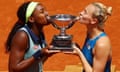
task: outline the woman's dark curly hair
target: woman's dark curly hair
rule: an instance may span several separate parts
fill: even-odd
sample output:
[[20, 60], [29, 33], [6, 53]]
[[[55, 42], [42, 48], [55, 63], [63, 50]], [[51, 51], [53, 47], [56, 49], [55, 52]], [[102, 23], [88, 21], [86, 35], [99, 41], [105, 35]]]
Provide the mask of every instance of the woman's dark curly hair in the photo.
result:
[[18, 21], [16, 22], [8, 36], [6, 43], [5, 42], [6, 51], [9, 52], [11, 48], [11, 42], [13, 38], [13, 37], [19, 28], [23, 27], [25, 24], [26, 18], [25, 18], [27, 6], [29, 5], [30, 1], [28, 2], [26, 2], [21, 5], [18, 9], [17, 13]]

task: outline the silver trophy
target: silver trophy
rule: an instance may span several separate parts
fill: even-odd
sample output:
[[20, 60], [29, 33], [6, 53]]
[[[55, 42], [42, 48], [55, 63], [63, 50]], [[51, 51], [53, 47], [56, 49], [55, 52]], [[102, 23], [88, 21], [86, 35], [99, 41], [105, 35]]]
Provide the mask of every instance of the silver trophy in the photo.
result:
[[72, 27], [74, 24], [78, 19], [78, 17], [72, 15], [66, 14], [59, 14], [51, 16], [50, 15], [50, 20], [52, 25], [54, 25], [52, 26], [56, 28], [61, 31], [60, 32], [58, 35], [54, 35], [51, 43], [53, 45], [53, 49], [52, 47], [51, 50], [55, 50], [68, 51], [73, 51], [72, 44], [73, 44], [72, 41], [73, 36], [71, 35], [66, 34], [66, 30]]

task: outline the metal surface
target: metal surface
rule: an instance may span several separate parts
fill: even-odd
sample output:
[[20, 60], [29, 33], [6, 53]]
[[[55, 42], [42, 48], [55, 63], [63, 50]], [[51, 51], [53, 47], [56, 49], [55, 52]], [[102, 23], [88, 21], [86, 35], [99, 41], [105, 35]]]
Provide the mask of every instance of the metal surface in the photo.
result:
[[[71, 27], [72, 27], [73, 23], [74, 25], [74, 21], [76, 18], [77, 17], [72, 15], [66, 14], [56, 14], [58, 15], [54, 15], [50, 16], [52, 23], [53, 26], [58, 29], [64, 28], [67, 29]], [[66, 25], [65, 26], [65, 24], [66, 24]]]
[[66, 34], [66, 30], [73, 26], [73, 24], [74, 24], [76, 20], [76, 16], [71, 15], [67, 14], [59, 14], [51, 16], [50, 15], [51, 23], [53, 26], [54, 27], [58, 29], [59, 31], [60, 29], [60, 34], [58, 35], [54, 35], [52, 41], [52, 43], [51, 43], [53, 46], [52, 50], [56, 50], [67, 51], [73, 51], [72, 44], [72, 38], [73, 36], [72, 35], [68, 35]]

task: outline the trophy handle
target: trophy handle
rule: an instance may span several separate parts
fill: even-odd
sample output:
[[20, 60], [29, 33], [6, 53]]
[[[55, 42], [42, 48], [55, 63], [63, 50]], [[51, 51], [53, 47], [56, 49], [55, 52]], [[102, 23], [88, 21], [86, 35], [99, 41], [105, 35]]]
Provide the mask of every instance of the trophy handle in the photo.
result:
[[68, 29], [72, 27], [79, 18], [80, 17], [75, 17], [69, 24], [69, 25], [64, 28], [67, 29]]
[[74, 24], [75, 22], [72, 21], [69, 25], [64, 28], [67, 29], [71, 28]]
[[53, 26], [54, 27], [58, 29], [62, 29], [58, 26], [57, 25], [54, 21], [50, 19], [50, 22]]

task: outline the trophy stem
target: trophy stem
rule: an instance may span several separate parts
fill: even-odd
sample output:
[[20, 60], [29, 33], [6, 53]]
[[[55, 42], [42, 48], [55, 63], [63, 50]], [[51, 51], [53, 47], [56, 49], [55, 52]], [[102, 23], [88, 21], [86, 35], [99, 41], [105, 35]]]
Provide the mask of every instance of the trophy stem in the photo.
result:
[[65, 27], [61, 28], [60, 29], [60, 34], [61, 36], [65, 36], [66, 35], [66, 31]]

